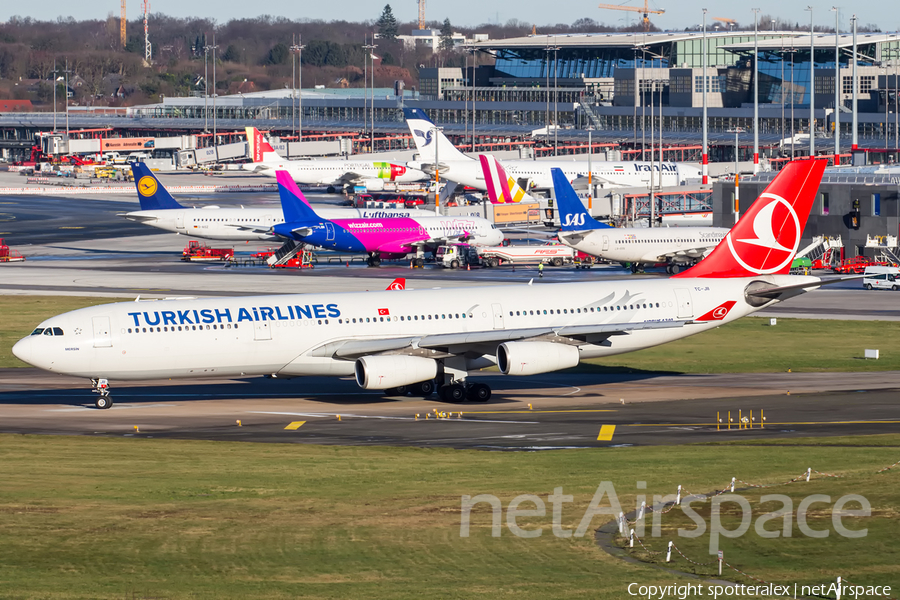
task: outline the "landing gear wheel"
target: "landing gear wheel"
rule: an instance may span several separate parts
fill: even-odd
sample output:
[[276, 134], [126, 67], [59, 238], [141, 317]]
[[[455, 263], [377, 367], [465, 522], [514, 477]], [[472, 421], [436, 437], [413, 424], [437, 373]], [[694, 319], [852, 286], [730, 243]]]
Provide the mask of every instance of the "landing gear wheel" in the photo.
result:
[[98, 396], [95, 401], [96, 408], [101, 409], [108, 409], [112, 407], [114, 403], [112, 398], [109, 396]]
[[431, 380], [421, 382], [408, 387], [410, 391], [414, 396], [428, 397], [434, 392], [435, 388], [435, 383]]
[[491, 388], [485, 384], [478, 383], [472, 385], [467, 392], [467, 399], [474, 402], [487, 402], [490, 398], [492, 394]]
[[334, 194], [336, 192], [336, 188], [333, 186], [328, 186], [326, 190], [326, 192], [330, 194]]
[[465, 387], [459, 384], [454, 384], [440, 388], [440, 396], [443, 401], [455, 403], [462, 402], [466, 397], [467, 393]]
[[681, 267], [677, 264], [673, 264], [672, 266], [671, 264], [671, 274], [677, 274], [681, 271]]
[[406, 396], [409, 390], [407, 386], [397, 386], [399, 387], [385, 389], [384, 392], [385, 396]]
[[630, 266], [631, 272], [634, 274], [638, 272], [638, 268], [637, 263], [632, 263]]
[[666, 269], [665, 267], [666, 273], [670, 275], [673, 274], [673, 269], [672, 265], [666, 265]]

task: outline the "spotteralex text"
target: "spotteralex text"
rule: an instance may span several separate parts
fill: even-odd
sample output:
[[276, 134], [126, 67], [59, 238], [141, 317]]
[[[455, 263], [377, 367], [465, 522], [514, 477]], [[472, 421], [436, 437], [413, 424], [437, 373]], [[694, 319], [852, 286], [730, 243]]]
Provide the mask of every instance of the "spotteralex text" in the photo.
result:
[[696, 597], [721, 598], [785, 597], [790, 598], [814, 596], [819, 597], [833, 597], [838, 600], [847, 599], [882, 598], [890, 595], [892, 590], [891, 586], [868, 585], [855, 585], [844, 582], [834, 582], [811, 585], [794, 583], [785, 585], [773, 584], [750, 585], [742, 584], [727, 585], [719, 584], [649, 585], [634, 583], [628, 584], [627, 591], [630, 596], [644, 598], [648, 600], [685, 600]]

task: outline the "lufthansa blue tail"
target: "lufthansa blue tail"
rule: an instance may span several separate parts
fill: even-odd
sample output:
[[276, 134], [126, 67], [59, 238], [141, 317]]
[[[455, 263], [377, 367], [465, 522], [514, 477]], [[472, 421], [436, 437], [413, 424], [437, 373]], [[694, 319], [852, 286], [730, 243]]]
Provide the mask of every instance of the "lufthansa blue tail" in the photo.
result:
[[154, 210], [177, 209], [185, 208], [176, 201], [152, 172], [143, 162], [135, 162], [132, 166], [133, 177], [136, 187], [141, 208], [141, 210]]
[[611, 226], [597, 221], [590, 215], [577, 195], [561, 169], [552, 168], [551, 173], [555, 194], [555, 198], [560, 217], [561, 231], [579, 231], [612, 228]]

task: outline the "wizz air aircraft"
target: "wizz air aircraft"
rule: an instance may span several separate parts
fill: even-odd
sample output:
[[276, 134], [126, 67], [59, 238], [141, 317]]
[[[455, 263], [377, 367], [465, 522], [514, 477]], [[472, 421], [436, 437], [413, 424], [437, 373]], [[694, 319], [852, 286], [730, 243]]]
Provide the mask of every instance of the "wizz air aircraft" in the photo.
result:
[[558, 237], [561, 242], [579, 251], [615, 262], [630, 263], [633, 272], [641, 271], [644, 264], [665, 263], [667, 272], [677, 274], [685, 267], [705, 257], [725, 238], [729, 231], [725, 228], [701, 227], [679, 227], [617, 228], [597, 221], [589, 213], [562, 171], [554, 168], [553, 175], [556, 203], [559, 214], [561, 226]]
[[[281, 208], [276, 206], [264, 208], [223, 208], [216, 206], [205, 206], [199, 209], [183, 206], [175, 200], [153, 173], [144, 163], [137, 162], [132, 165], [133, 174], [141, 209], [120, 215], [127, 219], [167, 231], [204, 239], [235, 241], [277, 241], [282, 239], [272, 231], [274, 226], [285, 221]], [[318, 213], [325, 219], [402, 217], [412, 218], [418, 215], [429, 215], [433, 213], [411, 209], [379, 209], [319, 208]]]
[[[419, 160], [408, 162], [407, 166], [433, 174], [437, 164], [440, 177], [480, 190], [486, 190], [487, 186], [479, 161], [460, 152], [419, 108], [405, 109], [406, 121], [417, 147]], [[677, 186], [691, 179], [701, 179], [700, 168], [684, 163], [633, 161], [612, 162], [593, 160], [590, 165], [592, 181], [604, 187], [649, 187], [652, 175], [654, 186]], [[504, 161], [508, 174], [520, 182], [526, 188], [549, 189], [552, 185], [551, 168], [561, 169], [569, 180], [588, 177], [589, 166], [587, 160], [519, 160]]]
[[442, 399], [486, 401], [492, 394], [487, 384], [469, 382], [470, 372], [496, 364], [504, 374], [524, 376], [571, 368], [584, 359], [610, 356], [655, 346], [706, 331], [831, 282], [815, 277], [788, 274], [826, 164], [822, 159], [789, 162], [708, 258], [685, 272], [666, 279], [628, 279], [556, 284], [542, 283], [496, 287], [183, 299], [115, 303], [79, 309], [46, 319], [29, 336], [17, 342], [11, 351], [21, 360], [48, 371], [92, 379], [98, 409], [112, 406], [109, 380], [129, 380], [267, 375], [288, 376], [355, 376], [360, 388], [429, 395], [437, 385]]
[[382, 257], [399, 258], [414, 252], [418, 255], [414, 260], [417, 266], [424, 266], [424, 248], [434, 248], [452, 241], [467, 241], [472, 245], [489, 246], [499, 245], [503, 239], [503, 233], [487, 220], [477, 217], [461, 217], [445, 216], [428, 213], [413, 217], [404, 217], [369, 219], [324, 219], [311, 208], [289, 173], [278, 170], [277, 179], [285, 221], [274, 226], [274, 232], [279, 236], [331, 250], [356, 253], [369, 253], [368, 266], [379, 266]]
[[423, 172], [409, 167], [388, 162], [353, 159], [328, 159], [288, 160], [281, 157], [254, 126], [246, 129], [252, 163], [244, 165], [242, 169], [275, 178], [275, 172], [280, 170], [289, 172], [295, 182], [315, 186], [328, 186], [328, 193], [334, 193], [336, 189], [352, 185], [364, 185], [370, 191], [384, 190], [384, 181], [397, 182], [406, 182], [427, 181], [430, 177]]

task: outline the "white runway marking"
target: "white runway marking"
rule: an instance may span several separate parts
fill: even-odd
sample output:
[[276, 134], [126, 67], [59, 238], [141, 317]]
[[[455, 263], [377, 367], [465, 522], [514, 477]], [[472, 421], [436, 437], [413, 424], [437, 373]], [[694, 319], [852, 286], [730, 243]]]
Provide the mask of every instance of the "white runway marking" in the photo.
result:
[[[523, 421], [508, 421], [476, 419], [460, 419], [455, 417], [433, 418], [433, 413], [429, 413], [429, 420], [445, 422], [486, 423], [525, 424], [539, 424], [539, 422]], [[336, 413], [311, 413], [289, 412], [259, 411], [245, 411], [249, 414], [264, 414], [290, 416], [298, 416], [328, 418], [335, 418]], [[415, 417], [403, 417], [364, 415], [340, 413], [342, 418], [376, 419], [389, 420], [416, 421]], [[426, 421], [424, 412], [418, 421]]]

